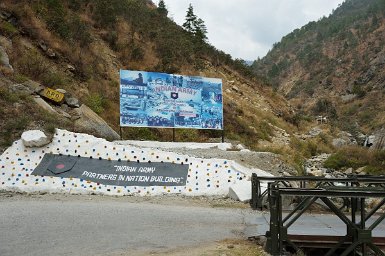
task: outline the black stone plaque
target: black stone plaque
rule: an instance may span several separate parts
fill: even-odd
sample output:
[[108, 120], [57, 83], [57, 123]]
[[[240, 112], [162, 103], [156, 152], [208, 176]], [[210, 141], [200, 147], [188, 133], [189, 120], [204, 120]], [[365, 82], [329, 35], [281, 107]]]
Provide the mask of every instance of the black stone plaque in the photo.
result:
[[67, 178], [77, 178], [98, 183], [107, 185], [126, 186], [185, 186], [189, 167], [188, 164], [180, 164], [152, 162], [133, 162], [86, 158], [82, 157], [68, 156], [49, 154], [45, 154], [42, 160], [32, 173], [32, 175], [60, 177]]

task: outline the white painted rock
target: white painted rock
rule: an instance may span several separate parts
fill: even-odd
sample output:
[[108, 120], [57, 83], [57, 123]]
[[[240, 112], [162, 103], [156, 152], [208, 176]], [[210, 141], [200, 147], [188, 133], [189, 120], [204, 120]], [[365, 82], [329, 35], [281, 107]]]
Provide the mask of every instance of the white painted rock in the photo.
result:
[[238, 200], [242, 202], [249, 202], [247, 201], [251, 200], [251, 181], [243, 180], [238, 180], [235, 184], [231, 185], [229, 189], [229, 197], [235, 200]]
[[46, 135], [42, 131], [38, 130], [32, 130], [28, 131], [25, 131], [21, 136], [22, 141], [25, 147], [41, 147], [49, 143], [50, 143], [50, 141]]

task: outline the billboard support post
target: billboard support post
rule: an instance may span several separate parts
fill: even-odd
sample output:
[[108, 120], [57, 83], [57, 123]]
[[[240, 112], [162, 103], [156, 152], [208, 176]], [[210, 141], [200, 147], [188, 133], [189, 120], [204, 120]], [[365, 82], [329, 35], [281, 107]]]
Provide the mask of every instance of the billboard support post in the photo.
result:
[[122, 127], [120, 127], [120, 139], [123, 140], [122, 129]]
[[225, 138], [224, 128], [222, 131], [222, 143], [224, 143], [224, 136]]
[[175, 142], [175, 128], [172, 129], [173, 136], [172, 141]]

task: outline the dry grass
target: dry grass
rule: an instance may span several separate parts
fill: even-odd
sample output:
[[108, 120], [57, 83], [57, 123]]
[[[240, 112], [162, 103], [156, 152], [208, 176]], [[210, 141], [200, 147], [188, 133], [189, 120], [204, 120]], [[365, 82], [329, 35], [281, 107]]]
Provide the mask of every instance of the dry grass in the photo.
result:
[[[243, 240], [228, 239], [221, 241], [215, 243], [197, 246], [193, 248], [186, 248], [178, 249], [170, 251], [162, 252], [154, 252], [139, 254], [139, 256], [148, 256], [152, 255], [157, 256], [177, 256], [181, 255], [192, 256], [245, 256], [266, 256], [270, 255], [263, 251], [262, 247], [261, 247], [254, 242]], [[121, 256], [131, 254], [121, 254]]]

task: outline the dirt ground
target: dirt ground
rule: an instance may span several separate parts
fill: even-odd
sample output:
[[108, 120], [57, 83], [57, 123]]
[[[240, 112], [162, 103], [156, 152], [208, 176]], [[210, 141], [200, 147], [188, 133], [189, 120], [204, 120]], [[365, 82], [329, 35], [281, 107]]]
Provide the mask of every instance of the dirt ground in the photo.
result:
[[22, 193], [6, 191], [0, 191], [0, 201], [12, 201], [21, 200], [27, 197], [29, 200], [46, 201], [54, 200], [67, 201], [79, 201], [90, 200], [98, 202], [107, 201], [132, 202], [137, 203], [144, 202], [154, 204], [185, 206], [195, 206], [215, 208], [215, 207], [232, 208], [237, 208], [246, 209], [251, 207], [248, 203], [239, 202], [227, 197], [217, 196], [209, 196], [195, 197], [180, 195], [152, 196], [118, 196], [96, 195], [82, 195], [39, 193]]

